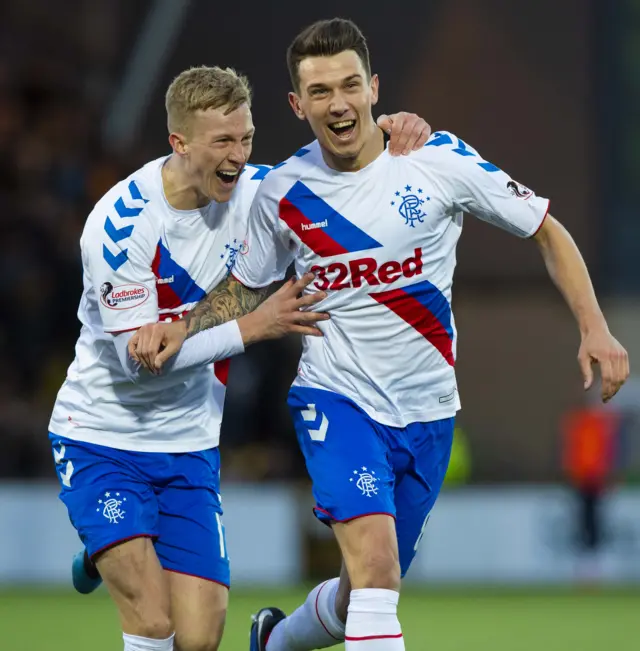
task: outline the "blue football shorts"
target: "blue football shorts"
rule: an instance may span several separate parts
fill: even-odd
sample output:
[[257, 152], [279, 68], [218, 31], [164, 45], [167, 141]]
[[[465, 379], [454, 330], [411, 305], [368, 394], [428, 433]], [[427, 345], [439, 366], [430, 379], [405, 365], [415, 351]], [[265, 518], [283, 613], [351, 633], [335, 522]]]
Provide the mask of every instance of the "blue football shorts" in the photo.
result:
[[70, 520], [91, 557], [122, 542], [139, 537], [153, 538], [157, 555], [164, 569], [205, 579], [229, 586], [230, 573], [220, 498], [220, 457], [218, 448], [188, 453], [158, 453], [125, 451], [65, 438], [49, 433], [61, 488], [60, 498], [67, 508]]
[[350, 399], [330, 391], [296, 386], [290, 390], [288, 400], [299, 442], [313, 486], [316, 516], [325, 523], [344, 522], [370, 514], [387, 514], [395, 518], [402, 577], [406, 573], [416, 553], [430, 514], [441, 488], [450, 458], [454, 427], [454, 417], [426, 423], [416, 422], [402, 428], [385, 426], [372, 419]]

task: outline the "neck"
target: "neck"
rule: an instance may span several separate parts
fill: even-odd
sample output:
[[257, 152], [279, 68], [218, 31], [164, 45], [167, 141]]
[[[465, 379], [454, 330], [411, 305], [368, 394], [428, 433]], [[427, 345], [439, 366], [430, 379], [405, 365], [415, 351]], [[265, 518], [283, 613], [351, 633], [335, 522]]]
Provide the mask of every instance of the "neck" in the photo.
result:
[[190, 179], [179, 156], [173, 155], [166, 161], [161, 170], [164, 193], [168, 203], [174, 208], [178, 210], [194, 210], [205, 206], [210, 202], [209, 198], [203, 196], [194, 185]]
[[352, 157], [340, 157], [327, 150], [322, 147], [322, 153], [325, 163], [332, 169], [343, 172], [352, 172], [360, 170], [367, 166], [380, 156], [384, 150], [384, 136], [382, 131], [372, 122], [370, 128], [370, 133], [363, 146], [356, 156]]

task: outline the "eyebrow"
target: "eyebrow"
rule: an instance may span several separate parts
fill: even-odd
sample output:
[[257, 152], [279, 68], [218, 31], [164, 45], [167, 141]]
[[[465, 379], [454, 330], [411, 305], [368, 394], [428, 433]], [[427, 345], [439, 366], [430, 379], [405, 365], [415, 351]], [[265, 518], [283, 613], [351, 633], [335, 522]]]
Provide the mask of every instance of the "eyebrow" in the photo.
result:
[[[221, 133], [213, 136], [212, 140], [215, 141], [226, 139], [232, 140], [236, 139], [234, 135], [227, 133]], [[253, 127], [244, 134], [243, 134], [242, 138], [246, 138], [255, 134], [255, 127]]]
[[[362, 75], [358, 73], [355, 73], [341, 80], [342, 85], [343, 84], [356, 79], [362, 79]], [[311, 92], [312, 90], [319, 89], [327, 88], [327, 84], [321, 83], [315, 83], [307, 87], [307, 92]]]

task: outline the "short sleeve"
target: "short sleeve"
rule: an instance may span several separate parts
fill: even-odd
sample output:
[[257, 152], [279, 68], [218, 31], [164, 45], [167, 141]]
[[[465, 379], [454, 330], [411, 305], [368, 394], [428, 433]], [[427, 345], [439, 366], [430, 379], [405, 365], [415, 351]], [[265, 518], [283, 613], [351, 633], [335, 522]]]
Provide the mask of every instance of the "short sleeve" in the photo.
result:
[[279, 206], [277, 198], [266, 191], [267, 184], [263, 183], [254, 198], [249, 215], [244, 247], [241, 255], [237, 256], [233, 274], [241, 283], [251, 288], [261, 288], [283, 279], [289, 266], [293, 262], [295, 253], [295, 243], [281, 231], [279, 221]]
[[136, 329], [146, 324], [157, 322], [159, 317], [156, 284], [152, 266], [157, 245], [152, 226], [145, 215], [138, 215], [133, 219], [126, 220], [95, 208], [81, 241], [82, 258], [85, 270], [97, 296], [101, 318], [105, 332], [116, 333]]
[[530, 189], [513, 179], [498, 167], [482, 158], [477, 151], [452, 134], [445, 132], [436, 132], [425, 147], [437, 147], [440, 154], [438, 158], [442, 164], [443, 182], [451, 195], [451, 199], [456, 209], [472, 214], [482, 220], [520, 237], [531, 237], [539, 230], [549, 209], [549, 200], [538, 196]]

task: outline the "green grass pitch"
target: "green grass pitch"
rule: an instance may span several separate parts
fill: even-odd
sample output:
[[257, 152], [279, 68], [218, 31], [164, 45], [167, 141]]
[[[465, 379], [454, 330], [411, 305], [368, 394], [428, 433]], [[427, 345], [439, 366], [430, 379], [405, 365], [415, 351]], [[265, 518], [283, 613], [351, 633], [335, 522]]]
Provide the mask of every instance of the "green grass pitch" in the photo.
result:
[[[481, 590], [421, 592], [407, 589], [401, 598], [400, 615], [408, 651], [640, 651], [640, 592], [572, 591], [517, 591]], [[68, 592], [56, 592], [27, 589], [0, 591], [0, 650], [5, 651], [116, 651], [123, 649], [116, 613], [102, 587], [96, 594], [85, 597]], [[263, 605], [277, 605], [289, 612], [306, 596], [306, 589], [284, 591], [263, 591], [233, 590], [222, 651], [248, 651], [249, 615]]]

